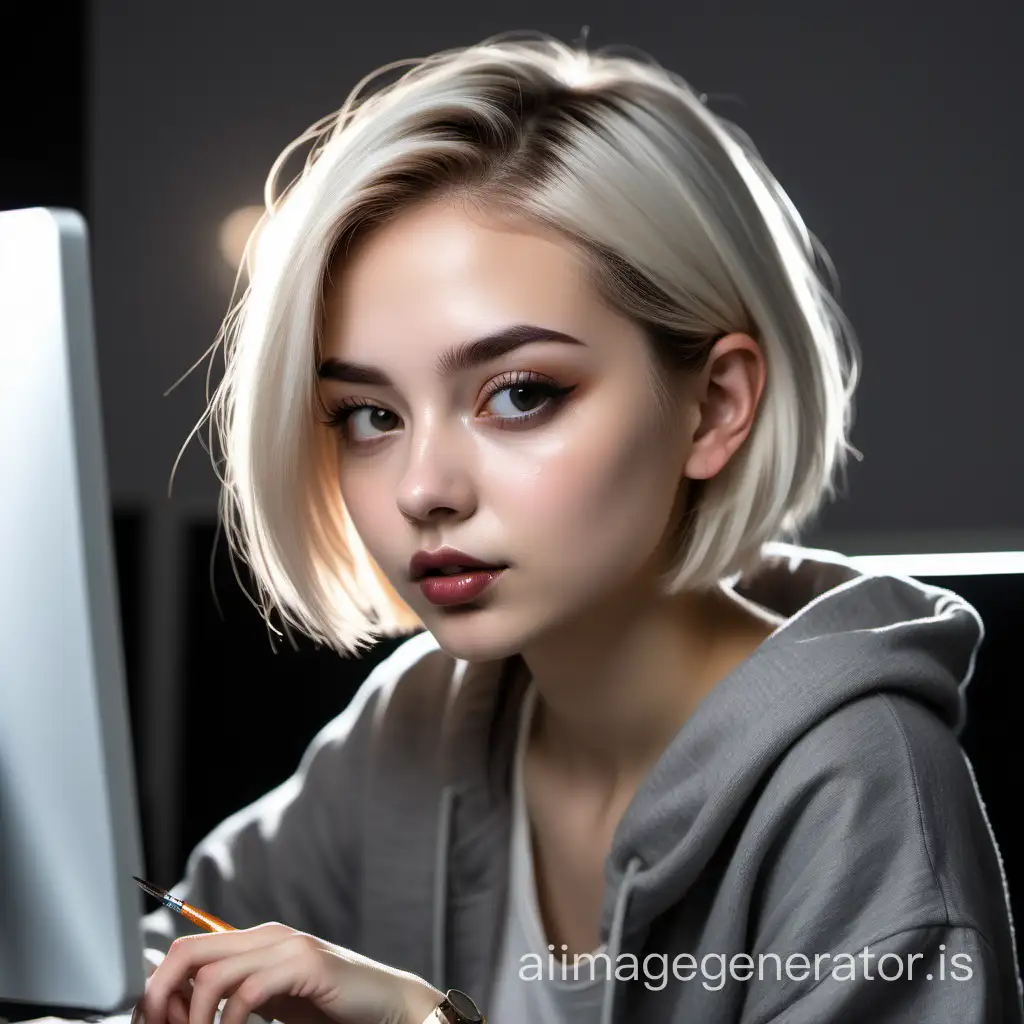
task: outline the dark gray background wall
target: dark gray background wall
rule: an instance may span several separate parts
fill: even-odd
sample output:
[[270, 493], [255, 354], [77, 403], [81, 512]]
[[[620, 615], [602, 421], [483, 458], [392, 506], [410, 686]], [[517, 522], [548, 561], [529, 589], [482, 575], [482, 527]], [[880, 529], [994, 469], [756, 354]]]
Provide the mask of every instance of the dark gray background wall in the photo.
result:
[[[572, 40], [589, 24], [591, 46], [625, 42], [645, 50], [711, 95], [711, 107], [746, 128], [838, 266], [846, 306], [861, 337], [866, 362], [854, 439], [866, 458], [851, 468], [849, 497], [823, 517], [820, 535], [852, 549], [942, 533], [944, 543], [988, 544], [1024, 527], [1024, 477], [1018, 404], [1024, 369], [1017, 298], [1024, 209], [1019, 181], [1022, 154], [1019, 55], [1024, 36], [1024, 5], [988, 0], [969, 5], [899, 2], [882, 5], [723, 3], [596, 4], [569, 0], [501, 4], [357, 5], [298, 0], [285, 5], [233, 0], [155, 7], [126, 0], [97, 0], [93, 22], [91, 192], [95, 237], [97, 304], [114, 500], [164, 503], [171, 463], [203, 407], [204, 366], [167, 398], [161, 396], [209, 347], [226, 309], [231, 278], [216, 249], [218, 220], [236, 207], [260, 201], [264, 175], [281, 147], [310, 123], [338, 106], [358, 78], [383, 62], [470, 42], [505, 29], [536, 28]], [[212, 510], [216, 486], [204, 452], [193, 442], [181, 463], [172, 503], [182, 510]]]

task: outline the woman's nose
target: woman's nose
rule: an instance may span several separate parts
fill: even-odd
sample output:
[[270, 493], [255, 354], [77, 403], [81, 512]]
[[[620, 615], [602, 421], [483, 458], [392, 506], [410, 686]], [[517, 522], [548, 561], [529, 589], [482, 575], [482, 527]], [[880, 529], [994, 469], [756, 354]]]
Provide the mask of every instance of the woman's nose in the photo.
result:
[[407, 519], [425, 521], [443, 515], [453, 515], [461, 519], [471, 515], [477, 504], [470, 463], [470, 456], [452, 433], [435, 430], [423, 434], [410, 445], [409, 459], [399, 483], [396, 498], [399, 509]]

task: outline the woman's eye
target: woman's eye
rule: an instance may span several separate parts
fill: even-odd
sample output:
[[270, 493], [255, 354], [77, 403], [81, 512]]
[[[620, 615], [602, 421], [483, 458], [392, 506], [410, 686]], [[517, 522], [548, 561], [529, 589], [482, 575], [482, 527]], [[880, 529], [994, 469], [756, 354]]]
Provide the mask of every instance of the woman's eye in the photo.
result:
[[[498, 382], [491, 390], [485, 406], [489, 411], [489, 418], [495, 421], [497, 426], [519, 426], [547, 413], [572, 391], [574, 387], [563, 387], [542, 380], [522, 379], [517, 374]], [[366, 444], [401, 428], [401, 417], [387, 409], [356, 399], [348, 399], [326, 421], [329, 426], [340, 431], [344, 439], [354, 444]]]
[[526, 419], [538, 414], [555, 399], [568, 391], [553, 385], [537, 381], [529, 381], [522, 383], [505, 385], [492, 392], [487, 404], [496, 418], [507, 420]]
[[370, 405], [362, 405], [343, 409], [333, 418], [334, 425], [341, 427], [357, 441], [370, 440], [397, 428], [399, 416], [383, 408]]

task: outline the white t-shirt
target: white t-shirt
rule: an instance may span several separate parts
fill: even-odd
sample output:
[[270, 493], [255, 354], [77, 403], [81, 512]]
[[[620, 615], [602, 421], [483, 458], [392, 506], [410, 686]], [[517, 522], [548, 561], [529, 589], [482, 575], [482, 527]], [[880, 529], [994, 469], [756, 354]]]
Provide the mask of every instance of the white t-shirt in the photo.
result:
[[[596, 1024], [599, 1019], [608, 964], [607, 956], [579, 962], [578, 978], [573, 976], [573, 955], [566, 956], [564, 971], [562, 950], [552, 950], [544, 931], [537, 899], [529, 818], [527, 814], [523, 781], [523, 760], [537, 694], [531, 685], [523, 701], [513, 768], [512, 814], [509, 895], [492, 1005], [486, 1013], [489, 1024]], [[594, 954], [605, 952], [603, 944]]]

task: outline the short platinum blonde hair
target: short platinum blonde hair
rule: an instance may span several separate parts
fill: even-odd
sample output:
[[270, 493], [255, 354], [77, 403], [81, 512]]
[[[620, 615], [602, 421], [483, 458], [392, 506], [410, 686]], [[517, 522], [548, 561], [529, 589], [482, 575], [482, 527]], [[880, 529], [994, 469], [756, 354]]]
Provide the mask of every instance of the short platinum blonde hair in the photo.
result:
[[[755, 566], [764, 541], [793, 538], [836, 490], [836, 475], [854, 449], [847, 441], [860, 362], [854, 333], [835, 300], [835, 277], [826, 255], [743, 131], [711, 111], [689, 84], [650, 59], [588, 51], [537, 34], [528, 38], [502, 38], [379, 69], [356, 86], [342, 107], [287, 146], [269, 172], [264, 213], [245, 251], [248, 286], [221, 326], [226, 371], [204, 415], [217, 430], [223, 466], [220, 514], [232, 552], [249, 563], [266, 623], [275, 607], [285, 623], [345, 654], [422, 625], [365, 549], [341, 500], [336, 443], [321, 417], [317, 383], [327, 273], [358, 239], [419, 201], [456, 195], [558, 232], [580, 251], [602, 297], [646, 330], [655, 367], [698, 370], [717, 337], [743, 331], [760, 342], [768, 376], [752, 432], [724, 469], [712, 479], [691, 483], [693, 499], [679, 517], [666, 591], [706, 588]], [[281, 167], [299, 146], [314, 141], [301, 172], [279, 196], [274, 194]], [[657, 374], [656, 393], [668, 410], [670, 373]], [[382, 74], [405, 68], [395, 80], [372, 91], [366, 87]]]

